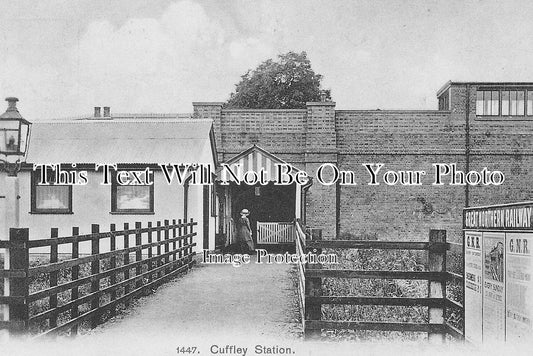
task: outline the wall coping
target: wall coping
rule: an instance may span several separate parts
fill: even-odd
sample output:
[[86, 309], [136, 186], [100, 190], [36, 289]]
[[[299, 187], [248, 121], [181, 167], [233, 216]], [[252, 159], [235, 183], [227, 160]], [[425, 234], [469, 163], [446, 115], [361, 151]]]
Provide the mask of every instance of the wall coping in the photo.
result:
[[308, 111], [305, 109], [237, 109], [231, 108], [229, 109], [224, 109], [221, 111], [225, 113], [234, 112], [248, 112], [252, 113], [257, 112], [278, 113], [282, 113], [286, 112], [293, 113], [300, 113], [304, 114]]
[[401, 110], [397, 109], [387, 110], [379, 109], [381, 110], [360, 110], [354, 109], [356, 110], [336, 110], [335, 113], [370, 113], [377, 114], [375, 113], [398, 114], [432, 114], [439, 115], [443, 114], [446, 115], [452, 112], [449, 110]]
[[223, 106], [224, 104], [224, 102], [192, 102], [192, 105], [195, 106]]
[[306, 102], [306, 106], [335, 106], [336, 104], [336, 102], [331, 102], [327, 101], [329, 102]]

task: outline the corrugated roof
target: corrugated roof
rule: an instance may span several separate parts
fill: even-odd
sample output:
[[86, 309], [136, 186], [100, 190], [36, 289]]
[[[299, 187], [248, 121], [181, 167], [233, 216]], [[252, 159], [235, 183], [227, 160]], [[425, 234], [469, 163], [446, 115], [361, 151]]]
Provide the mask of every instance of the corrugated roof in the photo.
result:
[[168, 119], [156, 120], [152, 118], [148, 120], [86, 120], [37, 122], [33, 123], [27, 158], [27, 163], [96, 163], [100, 164], [129, 163], [177, 163], [198, 162], [200, 156], [211, 144], [209, 135], [212, 125], [212, 120], [184, 119]]
[[168, 119], [193, 119], [193, 113], [111, 113], [111, 117], [99, 117], [95, 118], [93, 114], [89, 114], [72, 116], [57, 118], [58, 117], [48, 118], [42, 118], [43, 121], [61, 121], [84, 120], [120, 120], [124, 119], [131, 120], [143, 120], [147, 119], [151, 120]]

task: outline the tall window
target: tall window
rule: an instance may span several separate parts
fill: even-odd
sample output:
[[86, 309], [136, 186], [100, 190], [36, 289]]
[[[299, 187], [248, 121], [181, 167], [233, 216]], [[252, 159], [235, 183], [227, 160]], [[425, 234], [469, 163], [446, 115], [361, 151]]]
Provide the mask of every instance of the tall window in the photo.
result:
[[499, 115], [499, 91], [492, 91], [487, 90], [483, 91], [477, 91], [476, 108], [476, 114], [486, 116], [495, 116]]
[[54, 171], [47, 171], [47, 184], [40, 184], [41, 180], [40, 170], [32, 171], [31, 186], [31, 213], [52, 214], [68, 214], [72, 213], [72, 186], [55, 184], [55, 176]]
[[502, 106], [502, 112], [501, 112], [503, 116], [507, 116], [510, 115], [510, 92], [508, 91], [502, 91], [502, 103], [501, 108]]
[[111, 204], [111, 211], [114, 213], [135, 214], [150, 213], [154, 213], [154, 188], [153, 184], [149, 185], [145, 184], [140, 186], [138, 182], [133, 183], [126, 178], [122, 179], [127, 181], [127, 183], [123, 185], [119, 184], [117, 180], [116, 174], [115, 174], [112, 181], [111, 191], [112, 195]]
[[531, 91], [528, 91], [527, 104], [527, 115], [529, 116], [533, 116], [533, 90], [529, 90]]
[[523, 116], [524, 114], [524, 99], [525, 95], [524, 91], [510, 91], [509, 94], [510, 98], [509, 103], [510, 108], [509, 113], [509, 115], [514, 116]]

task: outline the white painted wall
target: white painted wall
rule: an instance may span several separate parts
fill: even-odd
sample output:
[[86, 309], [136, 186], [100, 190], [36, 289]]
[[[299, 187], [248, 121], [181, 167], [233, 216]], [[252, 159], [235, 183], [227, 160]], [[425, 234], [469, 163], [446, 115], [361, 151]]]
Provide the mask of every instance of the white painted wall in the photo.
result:
[[[150, 220], [155, 227], [156, 221], [184, 219], [184, 187], [175, 182], [169, 185], [160, 169], [153, 169], [154, 175], [154, 214], [111, 214], [111, 185], [101, 185], [102, 176], [100, 172], [88, 172], [88, 184], [79, 186], [73, 186], [72, 195], [72, 214], [31, 214], [31, 172], [25, 171], [19, 172], [20, 192], [20, 222], [19, 227], [26, 227], [30, 229], [30, 239], [42, 239], [50, 237], [50, 228], [59, 228], [59, 236], [71, 236], [73, 227], [79, 227], [80, 234], [87, 234], [91, 232], [91, 224], [100, 224], [100, 232], [109, 231], [109, 225], [115, 223], [117, 230], [122, 230], [125, 222], [130, 223], [130, 229], [135, 228], [135, 222], [141, 222], [144, 228]], [[198, 245], [196, 250], [202, 250], [202, 213], [202, 186], [191, 186], [189, 190], [188, 219], [193, 218], [198, 224], [195, 228], [197, 235], [194, 240]], [[171, 162], [174, 163], [198, 163], [211, 165], [211, 170], [215, 172], [214, 161], [209, 140], [203, 145], [198, 147], [199, 153], [189, 162]], [[210, 216], [210, 246], [214, 247], [215, 241], [214, 231], [215, 225], [215, 219]], [[90, 242], [80, 244], [80, 253], [90, 253]], [[109, 249], [109, 242], [103, 241], [100, 248], [102, 252]], [[71, 245], [64, 245], [61, 252], [70, 253]], [[121, 236], [117, 240], [117, 248], [122, 247]], [[30, 252], [49, 252], [35, 249]], [[129, 245], [133, 245], [134, 238], [132, 236]], [[4, 200], [1, 205], [6, 205]]]
[[[183, 191], [183, 186], [176, 184], [169, 185], [160, 171], [154, 169], [154, 214], [147, 215], [141, 214], [111, 214], [111, 185], [101, 185], [102, 174], [95, 172], [88, 172], [88, 185], [74, 186], [72, 190], [72, 214], [31, 214], [31, 186], [30, 172], [19, 172], [20, 182], [20, 206], [21, 210], [20, 227], [28, 227], [30, 231], [30, 239], [41, 239], [50, 237], [50, 228], [55, 227], [59, 228], [59, 236], [71, 236], [73, 226], [78, 226], [81, 234], [91, 233], [91, 224], [100, 224], [100, 231], [109, 231], [110, 224], [115, 223], [117, 230], [122, 230], [124, 223], [130, 223], [130, 228], [134, 228], [136, 222], [141, 222], [144, 228], [150, 220], [155, 225], [159, 219], [163, 224], [163, 220], [182, 219], [184, 202]], [[189, 215], [197, 221], [202, 215]]]

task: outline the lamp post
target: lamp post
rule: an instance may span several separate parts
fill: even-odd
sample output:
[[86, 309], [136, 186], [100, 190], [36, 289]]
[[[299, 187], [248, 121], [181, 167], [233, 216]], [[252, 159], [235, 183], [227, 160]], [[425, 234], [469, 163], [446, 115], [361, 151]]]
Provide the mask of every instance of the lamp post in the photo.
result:
[[[23, 118], [20, 114], [16, 106], [18, 99], [13, 97], [5, 98], [8, 103], [8, 108], [0, 117], [0, 214], [3, 215], [1, 221], [4, 223], [0, 227], [0, 239], [8, 239], [9, 233], [9, 228], [13, 228], [20, 227], [19, 181], [17, 175], [25, 158], [28, 146], [30, 135], [31, 123]], [[4, 295], [9, 295], [10, 291], [9, 278], [4, 278]], [[5, 253], [4, 265], [4, 269], [10, 269], [9, 253]], [[3, 307], [3, 320], [9, 320], [9, 309], [7, 305]]]
[[13, 97], [9, 97], [5, 99], [8, 101], [8, 107], [5, 113], [0, 116], [0, 162], [2, 165], [0, 170], [8, 173], [8, 176], [16, 176], [20, 168], [22, 160], [26, 154], [30, 133], [31, 123], [22, 117], [16, 106], [17, 98]]
[[0, 233], [7, 234], [10, 227], [18, 227], [19, 221], [19, 187], [17, 174], [20, 170], [27, 151], [30, 134], [31, 123], [22, 117], [16, 106], [18, 99], [13, 97], [9, 97], [5, 99], [8, 103], [7, 111], [0, 116], [0, 172], [4, 172], [8, 175], [0, 174], [4, 184], [2, 184], [3, 188], [0, 192], [0, 196], [5, 200], [4, 208], [5, 212], [5, 217], [4, 221], [6, 225]]

